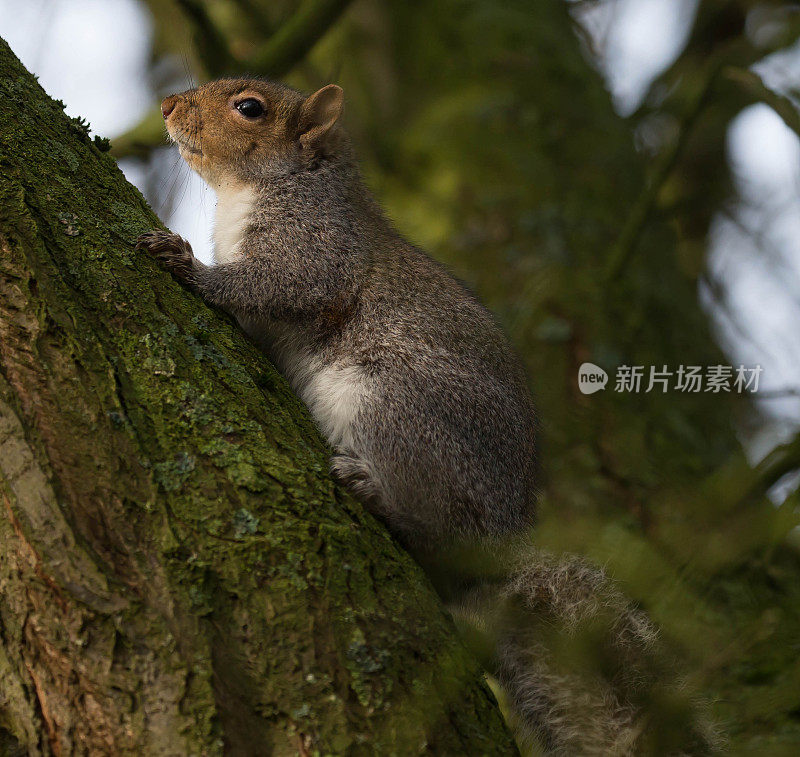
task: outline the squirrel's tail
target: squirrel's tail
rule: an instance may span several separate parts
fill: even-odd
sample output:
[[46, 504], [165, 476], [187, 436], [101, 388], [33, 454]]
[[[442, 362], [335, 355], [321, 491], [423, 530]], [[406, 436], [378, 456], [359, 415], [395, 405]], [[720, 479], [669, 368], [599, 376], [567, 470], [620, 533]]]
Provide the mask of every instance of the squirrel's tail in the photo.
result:
[[558, 558], [541, 552], [528, 552], [525, 560], [516, 561], [503, 578], [476, 582], [450, 605], [467, 636], [482, 646], [482, 657], [506, 697], [520, 741], [534, 743], [551, 755], [713, 754], [719, 739], [678, 680], [673, 663], [659, 639], [655, 625], [620, 592], [602, 570], [575, 556]]

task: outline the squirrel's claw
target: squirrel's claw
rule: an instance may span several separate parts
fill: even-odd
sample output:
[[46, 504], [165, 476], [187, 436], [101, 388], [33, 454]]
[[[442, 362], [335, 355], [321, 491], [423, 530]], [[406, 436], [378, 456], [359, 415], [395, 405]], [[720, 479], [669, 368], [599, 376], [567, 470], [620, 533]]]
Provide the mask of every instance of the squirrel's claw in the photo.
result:
[[138, 250], [144, 250], [154, 256], [164, 268], [181, 280], [185, 281], [189, 280], [197, 264], [190, 244], [180, 236], [171, 232], [157, 229], [146, 232], [138, 237], [135, 247]]
[[193, 252], [190, 244], [180, 236], [171, 232], [163, 230], [155, 229], [142, 234], [137, 238], [136, 249], [143, 249], [154, 254], [164, 251], [170, 250], [184, 254], [193, 258]]

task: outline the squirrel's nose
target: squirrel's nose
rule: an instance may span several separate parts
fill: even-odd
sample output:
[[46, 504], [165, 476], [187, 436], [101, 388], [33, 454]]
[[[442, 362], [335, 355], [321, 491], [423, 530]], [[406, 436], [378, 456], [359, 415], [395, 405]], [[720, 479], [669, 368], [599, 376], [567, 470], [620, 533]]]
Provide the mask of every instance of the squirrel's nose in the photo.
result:
[[172, 95], [165, 98], [164, 99], [161, 104], [161, 111], [164, 119], [166, 120], [174, 109], [179, 99], [177, 95]]

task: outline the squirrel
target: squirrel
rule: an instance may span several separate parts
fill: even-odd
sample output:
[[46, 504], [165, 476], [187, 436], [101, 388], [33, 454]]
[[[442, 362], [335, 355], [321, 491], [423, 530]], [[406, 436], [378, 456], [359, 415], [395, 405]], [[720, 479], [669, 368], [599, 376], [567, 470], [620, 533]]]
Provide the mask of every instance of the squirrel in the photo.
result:
[[[265, 79], [221, 79], [164, 99], [161, 107], [167, 130], [184, 160], [215, 190], [214, 266], [196, 260], [188, 241], [159, 229], [141, 235], [137, 244], [209, 303], [228, 311], [277, 366], [307, 407], [333, 450], [331, 471], [426, 569], [461, 627], [490, 643], [484, 662], [508, 697], [521, 736], [556, 754], [634, 754], [646, 744], [647, 701], [655, 687], [644, 664], [654, 656], [656, 634], [653, 624], [617, 591], [603, 571], [576, 557], [557, 560], [524, 543], [534, 521], [538, 479], [536, 417], [524, 370], [491, 314], [463, 284], [394, 229], [362, 181], [348, 136], [341, 125], [344, 91], [333, 83], [309, 95]], [[601, 646], [615, 661], [590, 675], [556, 655], [544, 641], [556, 628], [565, 640], [599, 624], [605, 628]], [[696, 729], [688, 729], [681, 744], [658, 753], [702, 753], [708, 740]], [[510, 557], [497, 557], [501, 543]]]

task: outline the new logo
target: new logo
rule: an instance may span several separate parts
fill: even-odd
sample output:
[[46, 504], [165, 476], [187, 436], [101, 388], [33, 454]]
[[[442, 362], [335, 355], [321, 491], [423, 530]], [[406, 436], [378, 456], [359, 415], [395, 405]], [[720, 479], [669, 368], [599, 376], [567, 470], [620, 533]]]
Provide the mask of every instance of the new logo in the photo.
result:
[[608, 374], [601, 368], [592, 363], [582, 363], [579, 369], [578, 376], [578, 385], [581, 392], [587, 395], [592, 394], [605, 388], [608, 380]]

